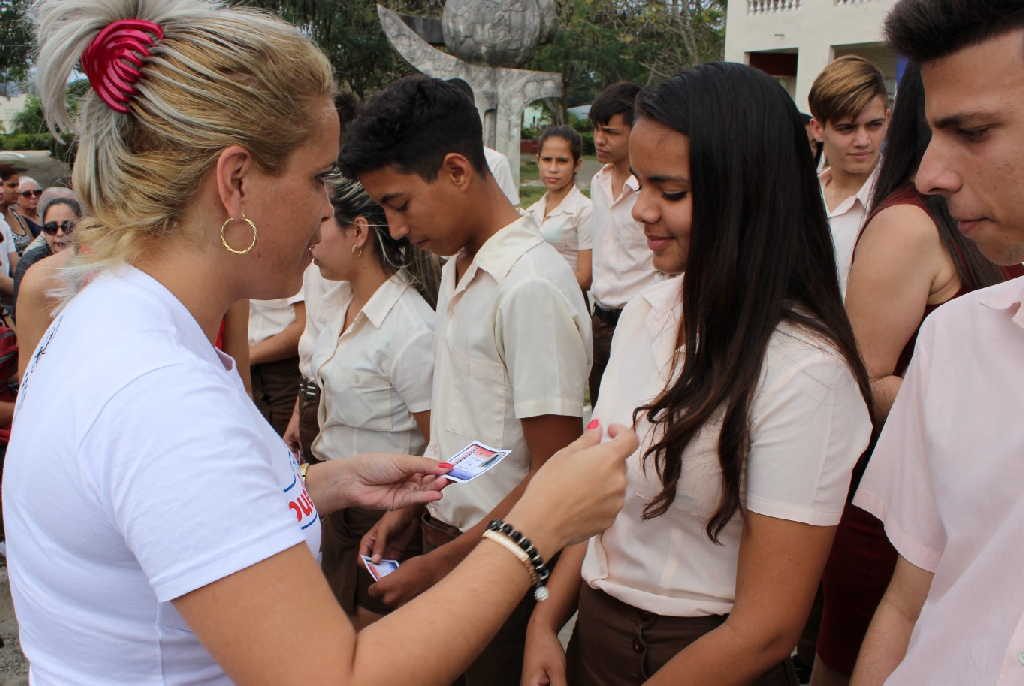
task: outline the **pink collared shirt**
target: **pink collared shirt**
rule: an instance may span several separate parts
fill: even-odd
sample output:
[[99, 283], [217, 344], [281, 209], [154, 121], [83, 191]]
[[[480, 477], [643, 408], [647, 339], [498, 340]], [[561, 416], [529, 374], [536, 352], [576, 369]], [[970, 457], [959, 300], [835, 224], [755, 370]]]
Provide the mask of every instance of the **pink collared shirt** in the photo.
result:
[[[826, 203], [826, 209], [835, 250], [840, 290], [844, 299], [855, 247], [857, 240], [870, 212], [870, 206], [881, 163], [879, 162], [872, 173], [858, 191], [838, 205], [834, 210], [829, 210]], [[818, 174], [823, 199], [825, 194], [825, 188], [831, 181], [831, 168], [827, 168]]]
[[593, 246], [592, 260], [593, 278], [591, 293], [598, 304], [607, 308], [621, 308], [634, 297], [661, 280], [664, 276], [654, 268], [651, 254], [641, 225], [632, 218], [632, 211], [639, 187], [636, 178], [631, 174], [616, 197], [612, 191], [612, 165], [606, 165], [593, 176], [590, 187], [592, 207], [589, 231]]
[[1023, 278], [967, 294], [942, 306], [926, 320], [919, 333], [913, 359], [854, 501], [884, 521], [887, 535], [903, 559], [934, 574], [931, 589], [914, 628], [904, 660], [886, 681], [891, 686], [918, 686], [924, 684], [1024, 684], [1024, 454], [1024, 364], [1024, 282]]

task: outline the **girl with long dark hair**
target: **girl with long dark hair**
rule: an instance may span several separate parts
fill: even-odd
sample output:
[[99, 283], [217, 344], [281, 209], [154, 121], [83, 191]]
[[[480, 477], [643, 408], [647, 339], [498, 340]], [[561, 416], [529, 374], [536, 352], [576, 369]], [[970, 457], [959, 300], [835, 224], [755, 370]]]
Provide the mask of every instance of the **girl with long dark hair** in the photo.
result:
[[[629, 159], [642, 188], [633, 214], [643, 225], [658, 270], [683, 276], [661, 283], [627, 305], [620, 321], [595, 414], [603, 422], [633, 420], [641, 443], [627, 464], [630, 482], [625, 508], [609, 530], [564, 553], [551, 582], [552, 600], [535, 609], [528, 636], [524, 683], [618, 684], [796, 684], [788, 658], [806, 620], [847, 494], [853, 466], [869, 442], [869, 385], [841, 302], [829, 229], [800, 117], [788, 95], [769, 77], [745, 66], [721, 63], [698, 66], [638, 95]], [[555, 637], [578, 599], [579, 618], [566, 657]]]
[[[918, 330], [928, 313], [956, 296], [1003, 281], [1001, 272], [959, 231], [942, 196], [924, 196], [914, 188], [914, 177], [931, 137], [924, 111], [924, 91], [918, 66], [910, 65], [901, 81], [887, 136], [884, 155], [872, 204], [874, 209], [858, 240], [848, 283], [846, 308], [870, 379], [875, 418], [879, 427], [888, 414], [914, 350]], [[816, 686], [848, 684], [864, 635], [891, 577], [897, 555], [877, 518], [850, 503], [844, 512], [823, 580], [823, 614], [812, 681]], [[867, 455], [857, 469], [858, 476], [866, 465]]]
[[[318, 434], [311, 439], [313, 461], [344, 460], [361, 453], [422, 454], [429, 438], [433, 359], [434, 312], [440, 275], [436, 259], [413, 246], [407, 239], [392, 239], [384, 209], [369, 197], [359, 182], [343, 178], [332, 191], [333, 216], [321, 225], [319, 239], [310, 252], [324, 279], [339, 285], [325, 294], [319, 308], [322, 313], [310, 356], [314, 382], [320, 387], [318, 410]], [[388, 612], [389, 608], [368, 595], [373, 580], [357, 559], [360, 540], [381, 517], [384, 511], [349, 506], [326, 517], [322, 568], [339, 602], [360, 629]], [[405, 545], [393, 555], [402, 559], [421, 553], [420, 547]]]

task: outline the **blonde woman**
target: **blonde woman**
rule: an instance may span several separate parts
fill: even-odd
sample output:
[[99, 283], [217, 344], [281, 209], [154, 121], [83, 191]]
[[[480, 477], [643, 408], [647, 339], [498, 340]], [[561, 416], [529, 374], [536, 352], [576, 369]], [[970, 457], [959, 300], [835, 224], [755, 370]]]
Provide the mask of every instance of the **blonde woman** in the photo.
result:
[[[2, 486], [11, 586], [32, 684], [425, 684], [446, 684], [466, 666], [531, 585], [537, 570], [502, 539], [483, 542], [447, 580], [357, 636], [317, 568], [321, 515], [351, 505], [383, 509], [436, 500], [445, 468], [423, 458], [395, 455], [363, 456], [301, 469], [247, 396], [231, 360], [211, 344], [227, 309], [238, 300], [283, 298], [298, 291], [314, 234], [331, 212], [325, 185], [339, 148], [339, 123], [333, 105], [333, 75], [325, 58], [299, 31], [273, 17], [244, 9], [220, 9], [199, 0], [44, 0], [37, 4], [39, 93], [51, 127], [70, 130], [63, 94], [69, 73], [80, 64], [94, 89], [81, 100], [74, 186], [92, 213], [75, 229], [83, 248], [67, 271], [70, 282], [87, 284], [62, 307], [25, 372]], [[625, 429], [610, 446], [597, 447], [596, 430], [550, 461], [506, 519], [529, 536], [542, 557], [609, 525], [623, 499], [625, 458], [636, 438]], [[421, 640], [429, 632], [459, 638], [442, 645]]]

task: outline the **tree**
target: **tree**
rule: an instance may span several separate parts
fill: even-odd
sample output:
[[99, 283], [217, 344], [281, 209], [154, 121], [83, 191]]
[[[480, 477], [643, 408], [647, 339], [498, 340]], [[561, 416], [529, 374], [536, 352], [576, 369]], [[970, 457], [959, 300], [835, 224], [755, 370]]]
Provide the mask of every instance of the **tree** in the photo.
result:
[[25, 80], [28, 72], [33, 42], [32, 29], [26, 17], [29, 0], [0, 0], [0, 95], [8, 96], [10, 84]]
[[[340, 0], [329, 2], [321, 0], [240, 0], [240, 4], [268, 9], [290, 22], [303, 28], [326, 54], [334, 67], [340, 83], [362, 97], [369, 95], [396, 79], [416, 71], [394, 51], [381, 28], [374, 0]], [[397, 11], [440, 15], [444, 0], [395, 0], [384, 4]]]

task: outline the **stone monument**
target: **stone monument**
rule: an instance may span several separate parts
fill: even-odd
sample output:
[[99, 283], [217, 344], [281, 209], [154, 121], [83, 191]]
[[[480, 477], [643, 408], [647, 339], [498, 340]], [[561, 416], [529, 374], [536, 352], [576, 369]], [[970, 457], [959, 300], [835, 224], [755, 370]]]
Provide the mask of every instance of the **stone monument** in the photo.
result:
[[442, 15], [442, 25], [445, 44], [452, 54], [436, 49], [409, 28], [398, 14], [378, 4], [378, 12], [383, 29], [389, 40], [402, 57], [423, 74], [440, 79], [462, 78], [472, 86], [483, 123], [484, 143], [504, 153], [509, 159], [516, 183], [519, 183], [520, 159], [519, 148], [523, 112], [530, 103], [540, 99], [562, 97], [562, 74], [526, 70], [517, 68], [527, 61], [538, 45], [552, 38], [556, 27], [555, 0], [447, 0]]

